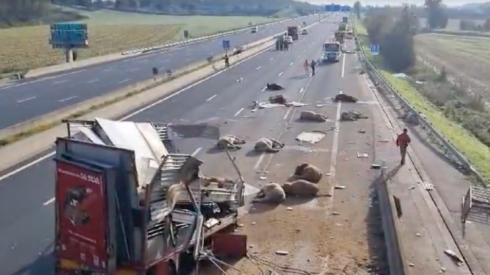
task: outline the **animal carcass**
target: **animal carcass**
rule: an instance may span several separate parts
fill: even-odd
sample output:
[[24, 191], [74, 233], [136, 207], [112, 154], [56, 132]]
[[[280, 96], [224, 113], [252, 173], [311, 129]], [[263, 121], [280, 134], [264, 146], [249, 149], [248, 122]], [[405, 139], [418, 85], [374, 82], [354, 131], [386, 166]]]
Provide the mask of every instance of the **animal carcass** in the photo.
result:
[[236, 150], [241, 149], [241, 145], [245, 144], [247, 142], [246, 141], [236, 136], [231, 135], [228, 135], [221, 137], [218, 141], [216, 145], [217, 148], [223, 150], [227, 149], [230, 150]]
[[254, 150], [261, 153], [263, 152], [270, 153], [274, 153], [279, 152], [279, 150], [283, 148], [285, 145], [274, 139], [270, 138], [260, 138], [256, 143], [254, 147]]
[[286, 199], [286, 194], [282, 187], [279, 184], [275, 183], [268, 183], [260, 189], [260, 190], [253, 202], [260, 203], [280, 204], [281, 203]]
[[311, 111], [302, 111], [300, 114], [300, 119], [303, 120], [318, 122], [326, 122], [328, 118], [325, 115]]

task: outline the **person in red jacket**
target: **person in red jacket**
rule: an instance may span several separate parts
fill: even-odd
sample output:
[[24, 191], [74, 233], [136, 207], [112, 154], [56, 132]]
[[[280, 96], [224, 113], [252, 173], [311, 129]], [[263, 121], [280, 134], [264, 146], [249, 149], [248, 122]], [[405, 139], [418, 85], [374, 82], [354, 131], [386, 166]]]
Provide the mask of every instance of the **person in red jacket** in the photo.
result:
[[399, 134], [396, 141], [396, 145], [400, 148], [401, 160], [401, 165], [405, 164], [405, 159], [408, 145], [410, 144], [411, 140], [407, 132], [407, 129], [403, 129], [403, 133]]

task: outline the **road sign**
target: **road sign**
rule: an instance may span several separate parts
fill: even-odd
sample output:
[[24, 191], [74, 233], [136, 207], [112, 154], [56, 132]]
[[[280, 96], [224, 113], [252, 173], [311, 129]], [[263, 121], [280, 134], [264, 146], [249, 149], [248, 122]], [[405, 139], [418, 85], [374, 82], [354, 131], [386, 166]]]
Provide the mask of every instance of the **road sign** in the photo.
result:
[[228, 40], [223, 40], [222, 43], [223, 49], [228, 50], [230, 49], [230, 41]]
[[84, 23], [59, 23], [50, 25], [50, 31], [51, 37], [49, 41], [53, 48], [64, 48], [68, 49], [79, 48], [87, 48], [89, 44], [88, 41], [88, 34], [87, 25]]
[[371, 45], [370, 50], [371, 48], [371, 54], [374, 55], [379, 55], [380, 50], [380, 46], [376, 44], [377, 45]]
[[347, 5], [342, 6], [340, 7], [340, 11], [345, 12], [349, 12], [351, 11], [351, 7]]
[[341, 7], [340, 5], [335, 4], [331, 3], [333, 4], [327, 5], [325, 7], [325, 11], [330, 12], [339, 12]]

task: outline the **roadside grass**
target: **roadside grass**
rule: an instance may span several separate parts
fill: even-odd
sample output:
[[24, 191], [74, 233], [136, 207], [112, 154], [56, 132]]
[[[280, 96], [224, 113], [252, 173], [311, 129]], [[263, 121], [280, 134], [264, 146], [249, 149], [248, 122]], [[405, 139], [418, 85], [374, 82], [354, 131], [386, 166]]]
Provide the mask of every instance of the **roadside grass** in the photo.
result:
[[395, 87], [402, 97], [408, 102], [419, 112], [424, 114], [429, 122], [467, 158], [482, 175], [486, 180], [490, 180], [490, 167], [488, 164], [490, 160], [490, 149], [467, 130], [463, 128], [458, 124], [448, 119], [441, 110], [432, 104], [421, 94], [417, 90], [408, 80], [395, 77], [392, 73], [383, 68], [381, 58], [374, 58], [370, 53], [369, 44], [367, 38], [367, 33], [364, 27], [358, 22], [355, 27], [359, 35], [360, 42], [367, 57], [393, 87]]
[[441, 35], [426, 34], [415, 36], [416, 45], [430, 46], [431, 49], [437, 49], [440, 56], [450, 56], [457, 55], [458, 57], [475, 59], [476, 57], [479, 62], [490, 64], [490, 39], [486, 38], [467, 36]]
[[[183, 39], [183, 30], [188, 30], [193, 38], [234, 29], [247, 27], [249, 23], [258, 24], [280, 20], [282, 18], [249, 17], [233, 16], [228, 17], [212, 16], [181, 16], [153, 15], [105, 10], [91, 12], [85, 11], [78, 11], [79, 14], [90, 18], [80, 21], [88, 23], [90, 48], [78, 50], [78, 58], [83, 59], [138, 48], [155, 46]], [[0, 29], [0, 74], [5, 73], [21, 71], [57, 64], [64, 62], [64, 55], [62, 50], [53, 50], [49, 44], [49, 25]]]

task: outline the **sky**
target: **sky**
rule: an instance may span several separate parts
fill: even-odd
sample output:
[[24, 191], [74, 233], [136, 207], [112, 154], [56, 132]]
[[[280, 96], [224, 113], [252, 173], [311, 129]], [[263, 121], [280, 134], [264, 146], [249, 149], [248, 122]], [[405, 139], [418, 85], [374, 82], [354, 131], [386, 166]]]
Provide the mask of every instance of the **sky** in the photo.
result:
[[[424, 0], [401, 0], [403, 1], [397, 0], [360, 0], [361, 4], [366, 5], [392, 5], [401, 3], [405, 3], [422, 5], [424, 2]], [[310, 3], [318, 5], [335, 3], [336, 4], [345, 4], [354, 5], [352, 4], [357, 1], [353, 0], [334, 0], [330, 1], [322, 0], [302, 0]], [[443, 0], [444, 3], [449, 6], [456, 6], [465, 4], [470, 3], [481, 3], [490, 2], [490, 0]]]

